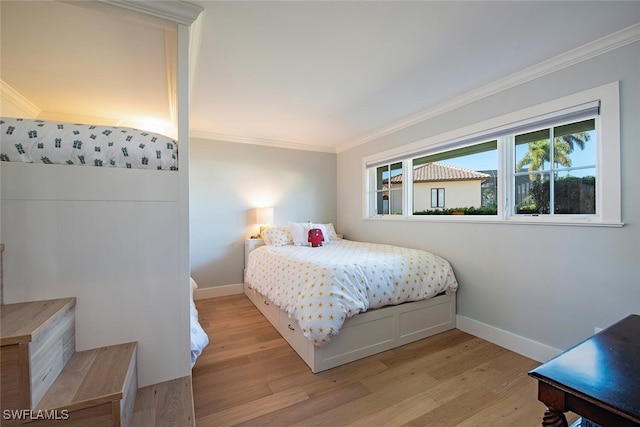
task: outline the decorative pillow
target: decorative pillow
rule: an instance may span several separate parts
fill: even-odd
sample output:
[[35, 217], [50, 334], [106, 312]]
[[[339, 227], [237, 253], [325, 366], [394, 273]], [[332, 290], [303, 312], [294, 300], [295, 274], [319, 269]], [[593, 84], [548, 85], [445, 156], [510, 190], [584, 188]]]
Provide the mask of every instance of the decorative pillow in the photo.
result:
[[290, 222], [288, 223], [294, 245], [299, 246], [308, 246], [308, 232], [312, 225], [311, 223], [300, 223]]
[[289, 231], [288, 227], [271, 226], [262, 233], [262, 237], [264, 241], [267, 246], [280, 246], [291, 245], [293, 242], [291, 237]]
[[329, 231], [326, 225], [327, 224], [312, 224], [313, 228], [317, 228], [321, 230], [323, 234], [323, 244], [329, 244], [330, 242], [330, 236]]
[[328, 239], [331, 240], [338, 240], [340, 239], [336, 232], [333, 224], [332, 223], [328, 223], [324, 225], [326, 226], [328, 233]]

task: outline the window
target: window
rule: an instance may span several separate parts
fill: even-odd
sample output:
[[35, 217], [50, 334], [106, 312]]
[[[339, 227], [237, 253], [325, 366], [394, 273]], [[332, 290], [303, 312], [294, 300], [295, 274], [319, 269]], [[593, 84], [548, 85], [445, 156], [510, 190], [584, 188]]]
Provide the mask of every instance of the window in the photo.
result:
[[365, 218], [378, 218], [387, 216], [423, 219], [448, 217], [457, 220], [469, 220], [544, 223], [601, 223], [607, 225], [620, 225], [620, 189], [618, 83], [611, 84], [519, 111], [394, 150], [364, 159], [366, 186]]
[[[430, 215], [457, 214], [463, 212], [483, 213], [493, 215], [497, 214], [497, 182], [496, 178], [498, 162], [497, 140], [476, 144], [439, 153], [422, 156], [412, 159], [412, 164], [414, 172], [413, 183], [413, 207], [412, 211], [414, 215]], [[427, 189], [431, 189], [430, 205], [428, 199]], [[447, 198], [445, 206], [445, 191]]]
[[520, 214], [544, 214], [548, 215], [567, 214], [575, 214], [596, 215], [596, 151], [597, 143], [595, 118], [583, 121], [576, 122], [517, 135], [515, 137], [515, 167], [513, 176], [515, 192], [515, 213]]
[[444, 188], [432, 188], [431, 191], [431, 207], [434, 208], [444, 208], [445, 206], [444, 198], [445, 190]]
[[373, 211], [378, 215], [402, 214], [403, 194], [402, 181], [397, 178], [402, 175], [403, 166], [401, 162], [397, 163], [387, 164], [375, 168], [375, 197], [373, 197], [374, 207]]

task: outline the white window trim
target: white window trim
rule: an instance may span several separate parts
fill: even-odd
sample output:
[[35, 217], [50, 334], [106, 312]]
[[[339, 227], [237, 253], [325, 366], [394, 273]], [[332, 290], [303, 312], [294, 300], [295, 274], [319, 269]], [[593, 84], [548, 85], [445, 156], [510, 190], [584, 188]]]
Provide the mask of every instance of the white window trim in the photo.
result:
[[[553, 225], [606, 226], [620, 227], [624, 225], [621, 221], [620, 120], [619, 81], [608, 84], [533, 106], [448, 132], [362, 158], [362, 164], [364, 188], [363, 195], [363, 219], [370, 220], [419, 221], [520, 224]], [[597, 172], [596, 187], [597, 199], [596, 216], [565, 215], [533, 216], [511, 215], [506, 207], [510, 193], [507, 184], [499, 185], [498, 196], [501, 201], [497, 216], [416, 216], [407, 214], [411, 209], [411, 188], [405, 188], [404, 214], [383, 216], [369, 215], [368, 198], [368, 190], [370, 186], [370, 178], [367, 172], [367, 165], [391, 159], [405, 158], [404, 164], [417, 153], [423, 151], [427, 148], [435, 150], [451, 143], [451, 141], [463, 139], [514, 123], [594, 101], [600, 101], [600, 116], [598, 121]], [[499, 145], [498, 149], [499, 163], [499, 176], [503, 177], [512, 164]]]

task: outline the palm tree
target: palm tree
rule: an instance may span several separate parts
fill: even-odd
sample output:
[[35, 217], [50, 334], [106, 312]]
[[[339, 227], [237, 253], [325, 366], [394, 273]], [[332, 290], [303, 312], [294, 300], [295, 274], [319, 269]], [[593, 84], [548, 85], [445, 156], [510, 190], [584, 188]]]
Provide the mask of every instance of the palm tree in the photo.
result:
[[[578, 132], [554, 138], [554, 164], [566, 167], [571, 167], [571, 161], [570, 155], [576, 146], [583, 150], [586, 142], [591, 138], [587, 132]], [[534, 141], [528, 143], [528, 150], [516, 165], [516, 171], [521, 172], [525, 166], [529, 165], [528, 170], [532, 172], [541, 170], [545, 162], [550, 162], [550, 142], [548, 138], [542, 140]], [[535, 181], [539, 176], [542, 181], [542, 175], [538, 174], [530, 174], [529, 176], [531, 181]]]
[[569, 153], [573, 152], [576, 144], [581, 150], [584, 150], [585, 143], [590, 140], [590, 136], [588, 132], [576, 132], [578, 133], [573, 133], [559, 137], [556, 137], [556, 142], [561, 141], [565, 142], [569, 145], [570, 149]]
[[[523, 199], [518, 202], [519, 206], [535, 205], [534, 211], [538, 213], [549, 213], [549, 193], [551, 182], [545, 182], [545, 174], [541, 173], [532, 173], [543, 170], [545, 162], [551, 162], [551, 154], [550, 139], [543, 139], [528, 143], [527, 151], [516, 165], [516, 172], [522, 172], [528, 166], [530, 185], [529, 189]], [[571, 167], [571, 154], [576, 146], [583, 150], [586, 142], [591, 138], [587, 132], [574, 132], [566, 135], [555, 137], [553, 147], [553, 161], [555, 166]], [[530, 210], [530, 206], [526, 207]]]

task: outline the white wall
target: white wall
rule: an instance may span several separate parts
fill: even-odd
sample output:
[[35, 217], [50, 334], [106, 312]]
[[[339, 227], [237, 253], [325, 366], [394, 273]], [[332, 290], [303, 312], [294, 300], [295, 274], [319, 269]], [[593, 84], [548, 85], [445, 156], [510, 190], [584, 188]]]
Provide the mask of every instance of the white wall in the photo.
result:
[[336, 222], [336, 154], [296, 150], [192, 138], [190, 146], [190, 236], [192, 276], [201, 288], [241, 284], [243, 280], [244, 256], [244, 239], [258, 232], [254, 216], [254, 208], [264, 205], [274, 207], [274, 223], [285, 225], [290, 221]]
[[75, 337], [77, 351], [133, 341], [138, 342], [138, 379], [141, 387], [189, 375], [189, 291], [188, 276], [184, 277], [181, 266], [186, 263], [181, 248], [185, 237], [180, 223], [181, 205], [178, 172], [0, 162], [2, 241], [5, 245], [4, 260], [4, 302], [9, 303], [67, 297], [76, 297]]
[[[594, 327], [605, 327], [631, 313], [640, 313], [640, 226], [640, 192], [637, 187], [640, 150], [640, 44], [636, 42], [487, 97], [431, 119], [338, 154], [338, 225], [343, 233], [354, 239], [390, 243], [425, 249], [443, 255], [451, 261], [461, 285], [457, 296], [459, 318], [481, 330], [512, 337], [524, 353], [527, 342], [539, 349], [564, 350], [594, 333]], [[361, 167], [363, 157], [520, 109], [605, 84], [620, 80], [621, 120], [622, 219], [627, 224], [621, 228], [502, 224], [410, 222], [383, 222], [362, 219], [363, 174]]]

